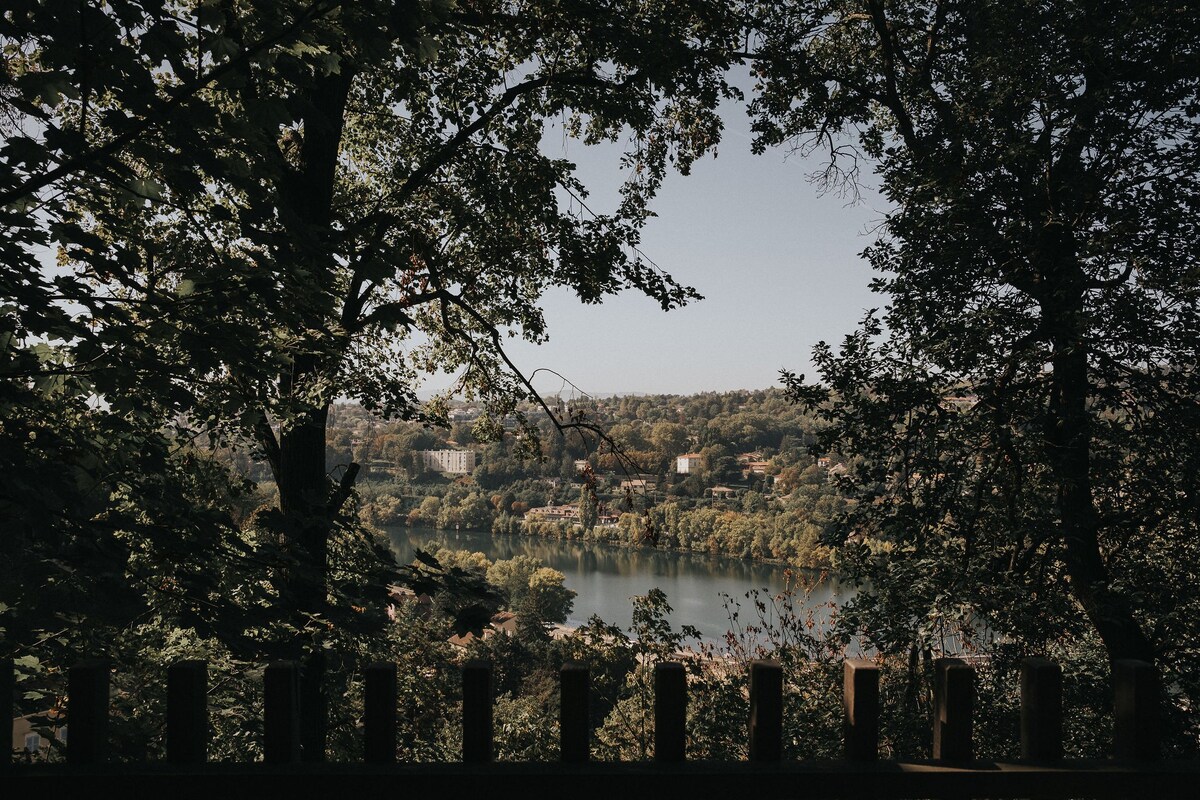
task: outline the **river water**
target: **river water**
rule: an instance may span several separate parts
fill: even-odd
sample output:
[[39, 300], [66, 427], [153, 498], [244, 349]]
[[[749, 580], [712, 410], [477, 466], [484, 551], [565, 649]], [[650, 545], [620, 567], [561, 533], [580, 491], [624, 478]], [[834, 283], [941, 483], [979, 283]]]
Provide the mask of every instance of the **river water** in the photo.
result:
[[[441, 547], [481, 552], [492, 561], [523, 555], [533, 556], [565, 575], [565, 585], [577, 593], [568, 625], [581, 626], [593, 615], [627, 629], [631, 623], [631, 596], [645, 594], [654, 586], [664, 591], [673, 610], [669, 618], [676, 629], [685, 624], [696, 626], [706, 641], [720, 642], [732, 624], [722, 596], [741, 602], [741, 624], [753, 623], [758, 617], [744, 595], [752, 589], [763, 589], [773, 594], [785, 589], [785, 566], [720, 556], [673, 552], [647, 548], [623, 548], [584, 542], [520, 536], [494, 536], [486, 533], [397, 527], [388, 530], [399, 563], [410, 563], [414, 549], [435, 550]], [[815, 584], [796, 609], [804, 613], [811, 609], [818, 622], [827, 617], [828, 609], [849, 598], [849, 590], [830, 577], [818, 582], [817, 572], [791, 569], [792, 581], [802, 579]]]

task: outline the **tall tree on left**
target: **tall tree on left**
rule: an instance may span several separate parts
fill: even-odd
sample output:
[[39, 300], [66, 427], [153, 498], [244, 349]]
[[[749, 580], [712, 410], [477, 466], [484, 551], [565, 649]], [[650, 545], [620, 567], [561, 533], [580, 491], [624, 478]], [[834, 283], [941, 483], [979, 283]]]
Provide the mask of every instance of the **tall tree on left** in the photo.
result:
[[[537, 300], [549, 287], [569, 286], [587, 303], [624, 288], [637, 288], [668, 309], [696, 296], [642, 258], [636, 247], [652, 198], [671, 163], [683, 172], [720, 138], [715, 104], [731, 92], [722, 79], [737, 22], [718, 0], [430, 3], [228, 0], [213, 3], [26, 4], [5, 15], [3, 35], [20, 71], [3, 91], [7, 111], [25, 130], [0, 149], [0, 201], [9, 203], [4, 279], [21, 295], [15, 314], [37, 319], [15, 339], [26, 344], [56, 339], [110, 411], [167, 420], [181, 413], [215, 439], [250, 438], [273, 470], [279, 490], [278, 508], [257, 518], [290, 557], [279, 583], [285, 602], [307, 620], [298, 630], [323, 631], [338, 568], [328, 550], [353, 488], [353, 464], [335, 481], [325, 460], [326, 413], [335, 397], [353, 397], [388, 415], [436, 418], [438, 409], [419, 406], [413, 391], [420, 371], [441, 369], [459, 374], [459, 388], [489, 402], [493, 421], [533, 392], [502, 351], [504, 331], [538, 341], [547, 334]], [[570, 162], [548, 156], [542, 142], [551, 121], [587, 143], [622, 142], [625, 179], [616, 207], [594, 213]], [[306, 727], [306, 753], [315, 758], [324, 753], [319, 712]], [[59, 247], [59, 269], [40, 267], [36, 253], [45, 244]]]

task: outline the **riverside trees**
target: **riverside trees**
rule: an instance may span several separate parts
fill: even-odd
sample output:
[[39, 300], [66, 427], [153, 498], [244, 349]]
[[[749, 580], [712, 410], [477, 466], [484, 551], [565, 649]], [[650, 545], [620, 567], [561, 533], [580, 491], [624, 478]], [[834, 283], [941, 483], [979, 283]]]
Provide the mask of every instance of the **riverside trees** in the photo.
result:
[[[232, 0], [220, 3], [73, 4], [22, 2], [5, 11], [2, 29], [9, 70], [2, 97], [9, 130], [3, 150], [4, 254], [7, 384], [13, 403], [33, 409], [52, 384], [78, 398], [102, 397], [101, 417], [138, 420], [151, 435], [178, 418], [216, 439], [251, 437], [277, 478], [279, 505], [254, 517], [265, 540], [282, 542], [279, 604], [315, 621], [326, 615], [335, 571], [330, 546], [354, 484], [353, 464], [333, 482], [325, 458], [326, 414], [333, 399], [345, 395], [392, 416], [419, 416], [413, 388], [418, 369], [461, 370], [460, 386], [505, 414], [529, 389], [500, 350], [506, 330], [537, 340], [546, 334], [536, 299], [550, 286], [571, 286], [586, 303], [627, 287], [642, 291], [667, 309], [695, 296], [639, 256], [635, 246], [652, 197], [671, 164], [683, 171], [718, 139], [720, 123], [712, 108], [727, 91], [722, 75], [735, 25], [720, 2], [584, 3], [430, 3]], [[555, 118], [584, 142], [626, 141], [626, 179], [617, 208], [592, 214], [570, 161], [548, 157], [541, 146], [546, 124]], [[58, 248], [57, 267], [42, 266], [43, 248]], [[309, 729], [307, 751], [320, 753], [319, 733]]]
[[[847, 524], [860, 534], [843, 548], [843, 567], [871, 581], [875, 591], [862, 594], [863, 630], [881, 650], [933, 639], [925, 620], [980, 611], [988, 626], [1032, 649], [1095, 632], [1109, 657], [1158, 660], [1189, 693], [1195, 693], [1195, 595], [1198, 411], [1200, 247], [1194, 212], [1200, 200], [1200, 125], [1198, 118], [1200, 14], [1176, 2], [978, 3], [839, 1], [763, 4], [756, 70], [763, 88], [754, 105], [759, 147], [791, 141], [829, 154], [826, 182], [853, 187], [865, 156], [895, 210], [887, 215], [880, 240], [866, 251], [890, 304], [836, 350], [820, 346], [815, 362], [836, 403], [824, 406], [832, 442], [867, 459], [852, 478], [860, 499]], [[790, 378], [796, 398], [820, 404], [827, 394]]]

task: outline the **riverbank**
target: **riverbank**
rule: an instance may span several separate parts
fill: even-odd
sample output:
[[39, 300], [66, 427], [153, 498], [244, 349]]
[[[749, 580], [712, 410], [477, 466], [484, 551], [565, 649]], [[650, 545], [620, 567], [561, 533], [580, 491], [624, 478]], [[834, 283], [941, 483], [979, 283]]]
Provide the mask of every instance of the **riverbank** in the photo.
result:
[[683, 510], [670, 503], [653, 507], [642, 513], [622, 513], [615, 524], [595, 525], [586, 529], [575, 520], [541, 521], [501, 514], [491, 524], [491, 532], [572, 540], [577, 539], [623, 547], [642, 547], [648, 542], [655, 547], [690, 553], [710, 554], [782, 564], [804, 569], [825, 569], [829, 567], [831, 550], [820, 542], [821, 526], [814, 525], [809, 515], [791, 511], [746, 513], [714, 508]]
[[577, 593], [567, 626], [583, 626], [593, 614], [610, 623], [628, 626], [631, 616], [630, 598], [657, 587], [664, 591], [673, 610], [667, 617], [673, 626], [692, 625], [698, 628], [705, 640], [719, 644], [727, 630], [740, 628], [752, 620], [740, 618], [743, 613], [753, 614], [753, 607], [745, 595], [756, 590], [774, 595], [801, 581], [813, 588], [802, 598], [804, 614], [811, 610], [820, 620], [827, 617], [829, 610], [842, 602], [842, 588], [835, 578], [823, 572], [708, 553], [681, 552], [647, 547], [618, 547], [595, 541], [485, 533], [481, 531], [394, 527], [387, 529], [397, 558], [406, 563], [416, 548], [435, 550], [439, 547], [483, 553], [489, 560], [507, 560], [519, 555], [530, 556], [563, 573], [566, 587]]

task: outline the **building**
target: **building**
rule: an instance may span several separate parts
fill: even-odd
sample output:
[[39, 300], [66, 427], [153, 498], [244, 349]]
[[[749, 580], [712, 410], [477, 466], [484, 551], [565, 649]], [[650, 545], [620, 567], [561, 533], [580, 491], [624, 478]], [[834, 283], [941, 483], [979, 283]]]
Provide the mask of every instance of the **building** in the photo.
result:
[[450, 474], [470, 474], [476, 466], [477, 452], [470, 450], [419, 450], [425, 468], [436, 472]]
[[50, 739], [42, 734], [50, 732], [61, 746], [65, 746], [67, 739], [67, 725], [63, 724], [64, 715], [56, 708], [44, 712], [13, 718], [12, 733], [12, 750], [17, 756], [18, 760], [26, 762], [48, 760], [53, 746]]
[[647, 492], [654, 491], [657, 487], [657, 481], [652, 478], [633, 478], [635, 479], [622, 480], [619, 487], [620, 491]]
[[578, 520], [580, 515], [578, 506], [573, 504], [566, 505], [538, 507], [529, 509], [526, 513], [524, 519], [529, 520], [552, 521], [565, 520]]
[[696, 453], [689, 453], [677, 456], [676, 470], [677, 474], [690, 474], [698, 471], [701, 467], [702, 458], [700, 454]]

